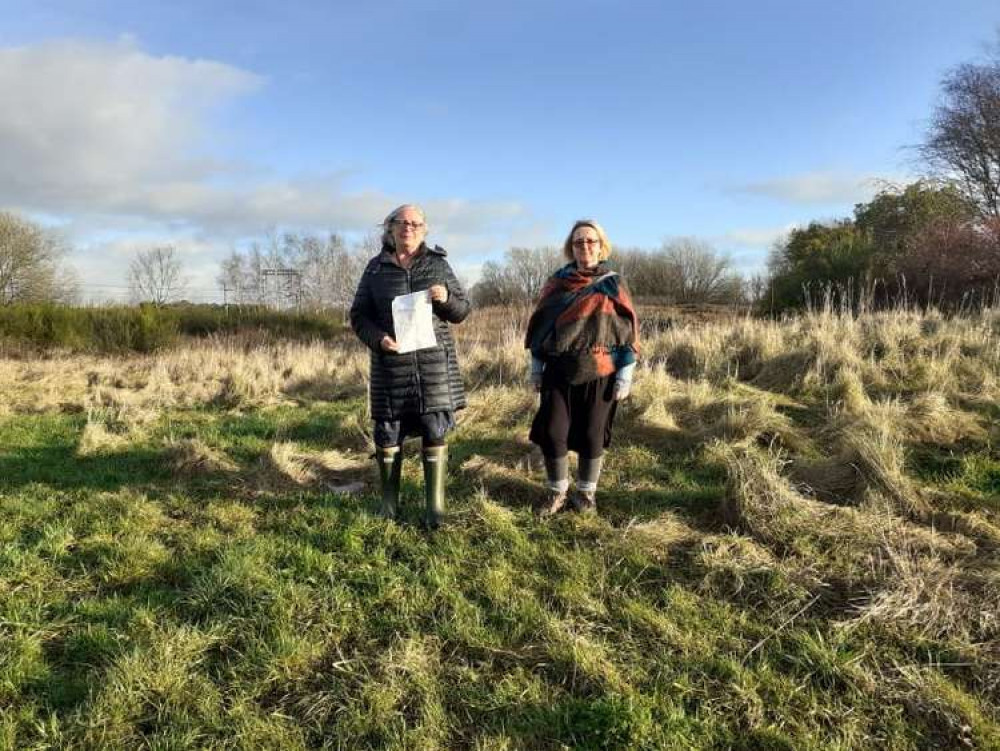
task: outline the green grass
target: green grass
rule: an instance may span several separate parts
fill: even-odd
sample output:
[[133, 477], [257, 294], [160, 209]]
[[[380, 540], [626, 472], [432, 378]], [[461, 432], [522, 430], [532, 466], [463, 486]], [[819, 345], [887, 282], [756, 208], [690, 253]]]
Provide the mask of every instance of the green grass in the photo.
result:
[[[0, 748], [668, 749], [673, 748], [815, 749], [956, 747], [964, 738], [979, 748], [998, 748], [997, 700], [982, 671], [954, 666], [968, 661], [944, 641], [915, 646], [908, 634], [876, 626], [844, 630], [850, 609], [809, 601], [781, 567], [737, 570], [705, 554], [730, 539], [714, 514], [725, 492], [726, 474], [697, 448], [669, 454], [623, 434], [608, 461], [598, 518], [563, 517], [539, 524], [526, 509], [538, 478], [478, 474], [462, 467], [474, 455], [514, 462], [524, 451], [525, 414], [501, 430], [463, 424], [451, 442], [450, 522], [430, 537], [417, 526], [422, 485], [412, 447], [404, 476], [405, 524], [375, 518], [376, 489], [352, 496], [267, 479], [264, 458], [274, 441], [293, 441], [305, 449], [359, 451], [364, 442], [348, 428], [364, 406], [357, 400], [233, 412], [217, 409], [170, 411], [120, 449], [80, 456], [75, 452], [86, 419], [81, 415], [16, 415], [0, 422]], [[929, 464], [928, 479], [962, 486], [973, 500], [996, 494], [997, 460], [981, 455]], [[177, 472], [171, 466], [167, 443], [194, 438], [238, 464], [237, 472]], [[665, 519], [687, 533], [656, 536]]]

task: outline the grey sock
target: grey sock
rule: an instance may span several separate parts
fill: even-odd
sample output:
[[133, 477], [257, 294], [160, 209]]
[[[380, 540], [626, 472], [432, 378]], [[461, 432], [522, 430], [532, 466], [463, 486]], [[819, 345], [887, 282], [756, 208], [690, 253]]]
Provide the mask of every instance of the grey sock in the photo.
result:
[[544, 457], [547, 480], [549, 489], [555, 491], [564, 492], [569, 488], [568, 465], [568, 457], [564, 455], [561, 457]]
[[596, 492], [603, 464], [603, 454], [598, 456], [588, 458], [580, 457], [578, 466], [577, 481], [577, 489], [583, 492], [593, 493]]

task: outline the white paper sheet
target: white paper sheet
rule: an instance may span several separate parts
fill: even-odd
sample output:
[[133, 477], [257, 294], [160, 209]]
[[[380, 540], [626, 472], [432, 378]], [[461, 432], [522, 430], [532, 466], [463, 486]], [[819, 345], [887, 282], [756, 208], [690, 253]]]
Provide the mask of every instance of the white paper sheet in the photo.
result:
[[396, 341], [399, 347], [398, 352], [405, 353], [437, 346], [433, 323], [433, 312], [429, 291], [424, 291], [398, 296], [392, 300], [392, 312]]

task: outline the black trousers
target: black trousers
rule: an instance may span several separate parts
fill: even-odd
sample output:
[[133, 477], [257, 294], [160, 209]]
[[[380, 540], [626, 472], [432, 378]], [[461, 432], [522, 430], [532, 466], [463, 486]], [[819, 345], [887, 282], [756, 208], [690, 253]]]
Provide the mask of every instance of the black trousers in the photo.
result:
[[558, 458], [566, 455], [568, 451], [575, 451], [581, 458], [592, 459], [602, 455], [611, 442], [613, 420], [617, 409], [617, 403], [613, 398], [615, 375], [608, 376], [576, 385], [570, 385], [553, 372], [551, 378], [548, 369], [543, 376], [540, 405], [532, 424], [529, 439], [539, 446], [545, 456]]

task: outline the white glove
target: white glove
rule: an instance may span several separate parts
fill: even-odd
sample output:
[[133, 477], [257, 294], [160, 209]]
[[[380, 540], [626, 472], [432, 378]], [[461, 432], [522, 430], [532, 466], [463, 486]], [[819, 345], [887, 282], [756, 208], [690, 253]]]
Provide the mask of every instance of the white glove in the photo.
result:
[[631, 391], [631, 381], [616, 380], [613, 389], [613, 399], [616, 401], [621, 401], [628, 397]]
[[631, 391], [632, 378], [635, 367], [634, 362], [617, 371], [616, 378], [613, 390], [613, 399], [618, 402], [628, 397]]

